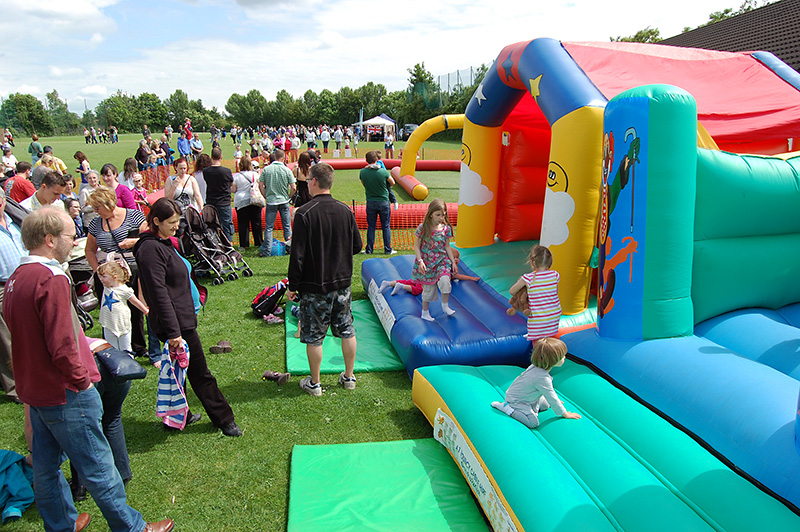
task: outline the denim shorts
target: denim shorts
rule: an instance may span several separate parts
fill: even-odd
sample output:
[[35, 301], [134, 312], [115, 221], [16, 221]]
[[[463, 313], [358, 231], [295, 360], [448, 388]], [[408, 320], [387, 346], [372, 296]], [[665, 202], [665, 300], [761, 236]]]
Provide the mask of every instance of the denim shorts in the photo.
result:
[[329, 326], [333, 335], [340, 338], [351, 338], [355, 336], [351, 306], [351, 291], [349, 287], [323, 294], [303, 293], [300, 300], [299, 310], [300, 330], [300, 342], [316, 346], [321, 346]]

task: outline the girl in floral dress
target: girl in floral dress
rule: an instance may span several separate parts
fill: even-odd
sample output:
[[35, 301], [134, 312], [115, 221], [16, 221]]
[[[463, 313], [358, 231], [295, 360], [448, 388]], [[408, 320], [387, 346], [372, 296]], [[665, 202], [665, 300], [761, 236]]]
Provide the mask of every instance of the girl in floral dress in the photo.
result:
[[429, 310], [430, 303], [438, 298], [437, 287], [442, 295], [442, 310], [448, 316], [452, 316], [456, 313], [448, 305], [451, 288], [451, 275], [459, 272], [449, 242], [453, 235], [453, 231], [448, 219], [446, 204], [440, 199], [434, 199], [429, 205], [424, 221], [415, 229], [415, 242], [414, 247], [416, 258], [412, 271], [412, 279], [423, 285], [422, 298], [422, 319], [429, 321], [434, 321]]

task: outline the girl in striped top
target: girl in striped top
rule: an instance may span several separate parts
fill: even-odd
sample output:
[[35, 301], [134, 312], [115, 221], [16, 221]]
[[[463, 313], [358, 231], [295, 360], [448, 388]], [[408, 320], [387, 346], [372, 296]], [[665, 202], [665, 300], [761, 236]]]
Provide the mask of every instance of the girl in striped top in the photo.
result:
[[558, 296], [558, 284], [560, 277], [557, 271], [550, 269], [553, 261], [551, 251], [546, 246], [536, 245], [529, 251], [528, 260], [533, 271], [524, 275], [509, 289], [512, 295], [523, 287], [527, 288], [530, 310], [530, 314], [527, 320], [527, 339], [533, 343], [542, 338], [557, 336], [561, 311], [561, 307]]

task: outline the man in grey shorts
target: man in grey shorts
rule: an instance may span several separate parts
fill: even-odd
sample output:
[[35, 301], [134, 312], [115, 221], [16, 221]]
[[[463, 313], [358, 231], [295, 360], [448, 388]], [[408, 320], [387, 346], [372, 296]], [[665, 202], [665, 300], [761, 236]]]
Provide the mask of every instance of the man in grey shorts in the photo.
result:
[[323, 390], [320, 381], [320, 371], [323, 354], [322, 343], [329, 326], [333, 335], [342, 339], [342, 351], [345, 367], [338, 380], [345, 389], [353, 390], [357, 382], [353, 373], [357, 346], [351, 310], [351, 283], [353, 267], [353, 255], [358, 254], [362, 247], [362, 241], [353, 212], [344, 204], [334, 199], [330, 194], [335, 170], [328, 163], [320, 163], [311, 167], [308, 183], [309, 191], [314, 198], [295, 211], [292, 243], [289, 266], [287, 298], [295, 301], [299, 292], [300, 341], [305, 344], [311, 375], [301, 380], [300, 387], [310, 395], [320, 396]]

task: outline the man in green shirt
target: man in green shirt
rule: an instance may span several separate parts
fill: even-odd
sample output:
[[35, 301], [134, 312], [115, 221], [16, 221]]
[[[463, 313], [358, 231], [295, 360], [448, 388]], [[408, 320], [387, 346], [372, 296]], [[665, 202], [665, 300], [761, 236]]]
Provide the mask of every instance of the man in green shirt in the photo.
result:
[[359, 177], [365, 189], [366, 195], [367, 241], [364, 252], [370, 255], [373, 251], [378, 216], [380, 216], [384, 248], [385, 253], [391, 255], [396, 253], [391, 246], [391, 232], [390, 228], [391, 206], [388, 193], [389, 189], [395, 182], [390, 173], [385, 169], [377, 165], [377, 151], [371, 151], [366, 154], [367, 166], [360, 171]]
[[264, 168], [259, 179], [259, 187], [266, 201], [265, 226], [265, 234], [258, 254], [263, 257], [271, 256], [274, 227], [277, 215], [280, 213], [283, 229], [284, 239], [288, 248], [291, 237], [291, 225], [289, 199], [296, 189], [296, 180], [292, 172], [285, 165], [285, 151], [276, 148], [273, 153], [275, 161]]

